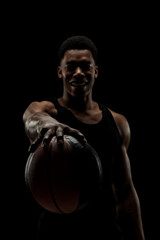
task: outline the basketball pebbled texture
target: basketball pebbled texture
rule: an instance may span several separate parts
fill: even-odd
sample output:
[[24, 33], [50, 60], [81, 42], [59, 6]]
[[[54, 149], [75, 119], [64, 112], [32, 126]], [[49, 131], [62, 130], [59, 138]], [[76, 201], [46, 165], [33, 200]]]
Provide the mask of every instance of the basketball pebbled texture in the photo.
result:
[[54, 136], [51, 140], [49, 146], [47, 150], [43, 148], [41, 144], [38, 147], [34, 152], [29, 155], [25, 168], [25, 180], [28, 187], [37, 203], [47, 210], [59, 214], [66, 214], [74, 212], [84, 208], [99, 192], [101, 189], [103, 174], [102, 169], [101, 162], [95, 150], [87, 143], [83, 145], [77, 139], [72, 136], [64, 135], [64, 142], [61, 146], [57, 144], [57, 138]]

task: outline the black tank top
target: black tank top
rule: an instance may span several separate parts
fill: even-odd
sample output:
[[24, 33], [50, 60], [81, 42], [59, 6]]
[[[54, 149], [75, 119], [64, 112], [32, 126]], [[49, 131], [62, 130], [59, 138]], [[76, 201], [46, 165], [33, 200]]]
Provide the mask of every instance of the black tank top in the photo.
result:
[[72, 112], [65, 108], [60, 105], [56, 98], [53, 102], [55, 106], [58, 111], [56, 118], [59, 122], [66, 124], [78, 130], [83, 133], [87, 140], [90, 145], [95, 149], [98, 154], [102, 164], [103, 172], [103, 202], [105, 202], [105, 207], [107, 212], [113, 214], [116, 201], [112, 188], [112, 166], [114, 158], [114, 154], [115, 154], [120, 144], [120, 136], [115, 122], [111, 113], [108, 109], [104, 104], [98, 103], [99, 107], [102, 111], [102, 119], [98, 123], [94, 124], [87, 124], [82, 122], [75, 117]]
[[114, 158], [114, 155], [118, 148], [120, 144], [120, 136], [116, 124], [110, 111], [103, 104], [99, 103], [99, 106], [102, 111], [102, 120], [95, 124], [86, 124], [80, 121], [74, 116], [72, 112], [67, 109], [63, 107], [58, 103], [57, 99], [54, 99], [53, 102], [55, 106], [58, 111], [56, 118], [59, 122], [66, 124], [73, 128], [77, 129], [83, 133], [87, 140], [90, 145], [95, 149], [98, 154], [101, 161], [102, 166], [103, 170], [103, 183], [102, 190], [98, 199], [94, 203], [94, 201], [82, 210], [72, 214], [67, 215], [59, 215], [48, 212], [45, 212], [42, 216], [39, 224], [38, 237], [37, 239], [53, 239], [51, 238], [47, 238], [46, 233], [52, 237], [55, 235], [55, 231], [59, 236], [64, 233], [68, 238], [73, 239], [81, 239], [86, 237], [86, 239], [92, 239], [93, 237], [97, 239], [101, 239], [103, 238], [113, 240], [119, 240], [123, 239], [122, 237], [121, 230], [119, 226], [115, 208], [116, 200], [112, 188], [112, 166]]

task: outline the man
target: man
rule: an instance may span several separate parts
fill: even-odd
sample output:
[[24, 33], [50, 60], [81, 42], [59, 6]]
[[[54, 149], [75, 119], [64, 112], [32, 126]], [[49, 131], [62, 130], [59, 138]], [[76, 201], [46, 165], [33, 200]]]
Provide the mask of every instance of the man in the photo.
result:
[[58, 76], [63, 82], [63, 92], [61, 97], [53, 99], [53, 101], [48, 101], [32, 102], [27, 108], [24, 113], [23, 118], [26, 133], [31, 142], [30, 151], [34, 150], [38, 142], [42, 142], [43, 146], [47, 147], [49, 142], [53, 135], [56, 135], [59, 144], [63, 144], [63, 134], [69, 134], [74, 136], [80, 141], [84, 143], [87, 141], [95, 148], [101, 160], [103, 169], [104, 179], [102, 193], [98, 200], [94, 202], [94, 205], [87, 207], [78, 213], [64, 216], [53, 214], [46, 211], [41, 217], [39, 224], [37, 239], [52, 239], [56, 238], [61, 239], [63, 233], [65, 237], [72, 239], [83, 238], [90, 239], [94, 237], [98, 239], [120, 240], [124, 239], [131, 240], [145, 240], [144, 235], [139, 201], [132, 179], [129, 159], [127, 151], [130, 141], [130, 129], [127, 119], [122, 115], [113, 111], [106, 106], [93, 100], [92, 91], [95, 80], [98, 76], [97, 55], [97, 49], [94, 43], [90, 39], [85, 36], [74, 36], [65, 40], [59, 48], [59, 66], [57, 70]]

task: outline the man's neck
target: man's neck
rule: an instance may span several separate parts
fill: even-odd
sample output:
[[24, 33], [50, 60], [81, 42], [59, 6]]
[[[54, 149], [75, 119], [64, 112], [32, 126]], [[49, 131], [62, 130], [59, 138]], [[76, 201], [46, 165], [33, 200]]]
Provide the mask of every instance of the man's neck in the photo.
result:
[[94, 104], [93, 100], [91, 99], [93, 98], [87, 98], [89, 97], [83, 98], [67, 97], [63, 96], [62, 97], [58, 99], [58, 102], [64, 107], [69, 108], [67, 109], [72, 109], [76, 111], [82, 112], [84, 111], [91, 110], [93, 108]]

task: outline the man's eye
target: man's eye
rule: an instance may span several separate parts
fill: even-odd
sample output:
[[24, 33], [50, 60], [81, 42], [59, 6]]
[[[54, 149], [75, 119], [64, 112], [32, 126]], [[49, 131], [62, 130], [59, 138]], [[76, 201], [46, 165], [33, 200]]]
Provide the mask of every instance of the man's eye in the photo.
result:
[[91, 65], [89, 64], [83, 64], [82, 67], [83, 70], [86, 71], [90, 70], [91, 69]]
[[83, 63], [79, 64], [78, 65], [76, 64], [70, 64], [66, 65], [65, 70], [66, 68], [66, 70], [71, 72], [76, 70], [77, 67], [80, 67], [82, 71], [87, 71], [91, 70], [92, 66], [91, 64], [87, 63]]
[[66, 66], [66, 70], [69, 71], [73, 71], [77, 68], [76, 67], [74, 64], [70, 64]]

